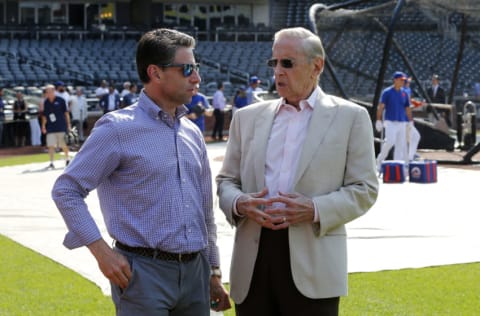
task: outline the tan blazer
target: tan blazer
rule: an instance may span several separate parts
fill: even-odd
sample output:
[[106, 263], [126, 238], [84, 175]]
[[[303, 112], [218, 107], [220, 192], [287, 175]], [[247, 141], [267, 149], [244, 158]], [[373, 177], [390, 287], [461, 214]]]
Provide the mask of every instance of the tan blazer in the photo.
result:
[[[295, 174], [294, 191], [312, 198], [319, 213], [320, 224], [298, 224], [289, 227], [289, 239], [292, 273], [295, 284], [302, 294], [310, 298], [322, 298], [347, 295], [347, 272], [346, 223], [364, 214], [375, 202], [378, 191], [378, 180], [376, 176], [372, 126], [368, 113], [364, 108], [342, 99], [328, 95], [320, 91], [312, 115], [298, 165]], [[230, 273], [231, 296], [237, 304], [243, 301], [248, 293], [258, 249], [261, 227], [255, 222], [245, 218], [239, 218], [233, 214], [233, 202], [242, 193], [260, 192], [265, 186], [265, 169], [266, 149], [275, 113], [280, 101], [279, 99], [250, 105], [236, 112], [231, 124], [224, 163], [216, 179], [217, 183], [220, 207], [231, 224], [236, 226], [236, 233]]]

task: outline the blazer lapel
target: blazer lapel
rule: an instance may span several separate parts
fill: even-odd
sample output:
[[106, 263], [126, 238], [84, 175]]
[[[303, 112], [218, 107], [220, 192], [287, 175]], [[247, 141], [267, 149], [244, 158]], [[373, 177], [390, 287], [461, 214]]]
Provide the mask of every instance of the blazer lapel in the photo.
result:
[[280, 101], [276, 100], [268, 104], [264, 109], [255, 119], [255, 128], [254, 132], [255, 136], [253, 138], [254, 140], [253, 147], [256, 152], [257, 157], [255, 161], [254, 167], [254, 171], [256, 179], [256, 183], [258, 191], [265, 187], [265, 166], [267, 147], [270, 134], [274, 119], [276, 109], [279, 102]]
[[332, 98], [321, 92], [320, 92], [316, 102], [308, 128], [307, 134], [304, 141], [293, 185], [295, 186], [303, 174], [310, 161], [312, 160], [315, 153], [323, 142], [325, 136], [330, 128], [337, 109], [337, 107]]

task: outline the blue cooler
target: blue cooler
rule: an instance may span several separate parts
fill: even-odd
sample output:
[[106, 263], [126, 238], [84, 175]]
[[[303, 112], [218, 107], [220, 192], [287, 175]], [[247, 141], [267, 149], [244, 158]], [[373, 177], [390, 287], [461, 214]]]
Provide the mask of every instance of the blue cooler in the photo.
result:
[[383, 182], [386, 183], [403, 183], [405, 180], [405, 165], [404, 161], [394, 160], [388, 160], [383, 162], [382, 163], [381, 167], [383, 178]]
[[424, 160], [422, 161], [411, 161], [409, 164], [409, 181], [419, 183], [432, 183], [437, 182], [437, 161], [433, 160]]

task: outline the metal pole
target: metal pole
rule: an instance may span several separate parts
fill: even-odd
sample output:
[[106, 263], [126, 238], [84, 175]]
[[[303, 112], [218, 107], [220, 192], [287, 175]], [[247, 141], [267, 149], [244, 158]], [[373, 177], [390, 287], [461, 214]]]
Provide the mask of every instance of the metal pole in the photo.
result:
[[399, 15], [402, 8], [406, 0], [399, 0], [394, 10], [388, 29], [387, 36], [384, 47], [383, 51], [383, 55], [376, 86], [375, 93], [373, 101], [372, 118], [374, 122], [376, 113], [378, 106], [380, 96], [383, 89], [383, 83], [384, 79], [385, 71], [387, 67], [389, 54], [392, 43], [393, 36], [394, 32], [394, 27]]
[[451, 87], [447, 102], [449, 105], [453, 100], [453, 98], [455, 94], [455, 90], [458, 80], [458, 76], [460, 69], [464, 50], [467, 28], [467, 18], [466, 16], [462, 14], [461, 34], [458, 53], [457, 54], [457, 58], [455, 67], [453, 75]]

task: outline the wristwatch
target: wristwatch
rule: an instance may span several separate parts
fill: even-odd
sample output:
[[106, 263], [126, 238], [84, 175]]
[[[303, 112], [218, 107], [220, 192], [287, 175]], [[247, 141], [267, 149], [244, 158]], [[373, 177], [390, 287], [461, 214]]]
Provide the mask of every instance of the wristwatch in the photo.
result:
[[211, 270], [211, 274], [209, 275], [214, 276], [221, 278], [222, 277], [222, 273], [220, 268], [218, 267], [212, 267]]

